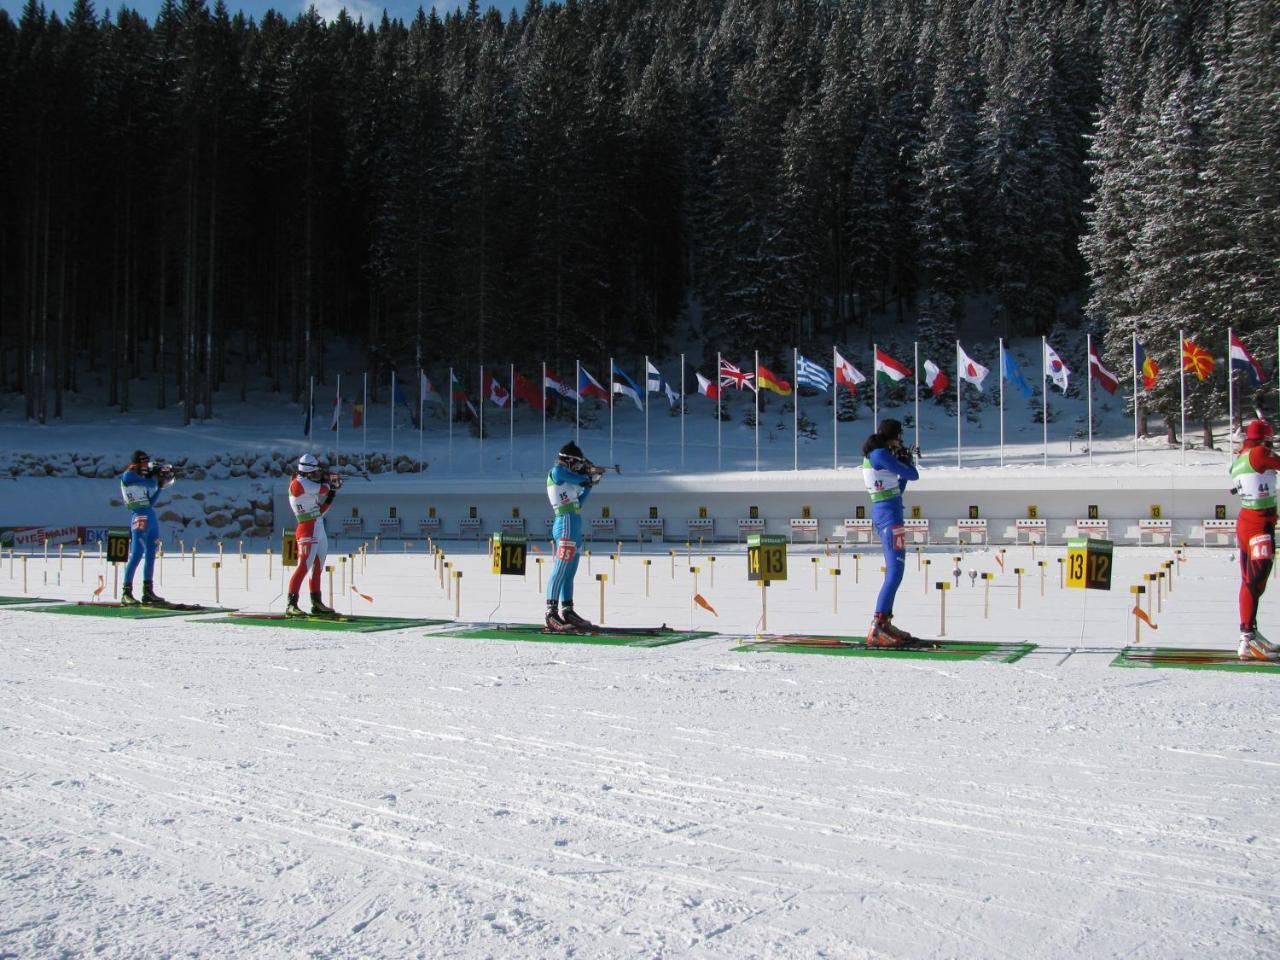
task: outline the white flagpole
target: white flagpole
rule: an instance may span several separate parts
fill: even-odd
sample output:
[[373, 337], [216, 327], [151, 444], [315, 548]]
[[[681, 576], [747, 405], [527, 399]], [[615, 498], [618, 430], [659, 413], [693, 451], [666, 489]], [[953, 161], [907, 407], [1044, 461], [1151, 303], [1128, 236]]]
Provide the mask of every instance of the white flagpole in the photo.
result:
[[1088, 441], [1088, 461], [1091, 467], [1093, 463], [1093, 442], [1092, 419], [1092, 409], [1093, 355], [1091, 339], [1091, 334], [1086, 334], [1086, 342], [1088, 373], [1087, 399]]
[[449, 372], [448, 397], [448, 457], [450, 474], [453, 470], [453, 426], [454, 412], [453, 408], [454, 390], [454, 368], [450, 367]]
[[960, 374], [960, 342], [956, 339], [955, 346], [955, 357], [957, 404], [957, 467], [962, 467], [962, 422], [963, 418], [961, 385], [962, 381]]
[[479, 468], [483, 474], [484, 469], [483, 457], [484, 445], [484, 431], [485, 393], [484, 367], [481, 363], [480, 368], [478, 416], [479, 424]]
[[1233, 459], [1234, 412], [1233, 393], [1233, 369], [1231, 363], [1232, 328], [1228, 327], [1227, 333], [1228, 347], [1226, 356], [1227, 360], [1226, 366], [1228, 401], [1228, 428], [1226, 445], [1229, 464]]
[[389, 408], [390, 406], [390, 453], [393, 464], [394, 462], [395, 452], [394, 439], [395, 415], [395, 382], [396, 378], [394, 368], [391, 372], [391, 390]]
[[1048, 389], [1047, 366], [1047, 338], [1042, 335], [1042, 349], [1041, 353], [1042, 367], [1042, 411], [1043, 445], [1042, 464], [1047, 470], [1047, 401]]
[[873, 373], [873, 430], [878, 432], [878, 373], [877, 369], [878, 357], [878, 345], [873, 342], [873, 363], [872, 367]]
[[314, 409], [314, 375], [309, 376], [309, 388], [307, 426], [307, 438], [309, 451], [313, 447], [314, 421], [315, 414]]
[[717, 351], [717, 362], [714, 374], [714, 382], [716, 386], [716, 395], [715, 399], [716, 405], [717, 437], [717, 471], [722, 470], [721, 422], [721, 415], [722, 389], [720, 372], [721, 368], [721, 354]]
[[363, 397], [361, 425], [362, 433], [362, 456], [364, 472], [368, 475], [367, 434], [367, 425], [370, 412], [368, 406], [368, 375], [366, 370], [363, 375]]
[[610, 415], [609, 452], [609, 462], [614, 463], [614, 404], [613, 399], [614, 373], [613, 375], [614, 364], [613, 357], [610, 355], [608, 376], [610, 383], [608, 391], [608, 401]]
[[680, 377], [681, 389], [680, 393], [681, 401], [680, 433], [681, 437], [680, 458], [681, 470], [684, 471], [685, 467], [685, 426], [686, 404], [685, 397], [686, 393], [685, 388], [685, 356], [682, 352], [681, 357], [681, 364]]
[[755, 424], [755, 471], [759, 472], [759, 430], [760, 408], [760, 375], [759, 354], [758, 349], [755, 352], [755, 387], [754, 406], [755, 412], [754, 416]]
[[334, 457], [333, 462], [336, 469], [340, 459], [340, 444], [341, 422], [342, 413], [341, 406], [341, 375], [339, 372], [336, 379], [336, 399], [335, 403], [336, 411], [336, 416], [335, 423], [336, 429]]
[[1180, 379], [1181, 447], [1182, 465], [1186, 464], [1186, 441], [1185, 437], [1186, 429], [1185, 384], [1185, 366], [1182, 353], [1184, 338], [1184, 333], [1180, 328], [1178, 338], [1178, 350], [1175, 356], [1179, 365]]
[[1000, 447], [999, 460], [1000, 466], [1004, 467], [1004, 447], [1005, 443], [1004, 416], [1004, 392], [1005, 370], [1004, 354], [1005, 350], [1003, 338], [998, 338], [999, 350], [999, 428]]
[[1134, 448], [1135, 468], [1139, 462], [1139, 446], [1138, 442], [1139, 432], [1139, 405], [1140, 401], [1139, 384], [1139, 373], [1137, 363], [1137, 344], [1136, 330], [1131, 334], [1132, 346], [1132, 359], [1134, 394]]
[[838, 469], [838, 425], [839, 373], [837, 366], [837, 357], [838, 351], [833, 344], [833, 394], [833, 470]]
[[580, 444], [580, 408], [581, 392], [580, 388], [581, 376], [581, 372], [580, 361], [575, 359], [575, 444]]
[[418, 419], [419, 437], [419, 456], [418, 460], [419, 472], [421, 472], [423, 463], [423, 436], [425, 389], [425, 385], [423, 381], [424, 375], [422, 368], [419, 368], [419, 415]]
[[799, 397], [798, 366], [798, 349], [793, 347], [793, 471], [798, 471], [798, 413]]
[[515, 400], [514, 391], [514, 364], [512, 363], [509, 370], [508, 402], [509, 410], [509, 472], [515, 473], [514, 458], [514, 404]]
[[919, 384], [919, 374], [918, 341], [913, 341], [913, 379], [914, 399], [915, 421], [915, 448], [919, 451], [920, 427]]
[[541, 379], [539, 387], [542, 404], [542, 452], [541, 463], [545, 463], [547, 459], [546, 448], [546, 411], [547, 407], [546, 388], [546, 364], [544, 360], [541, 364]]
[[644, 404], [645, 438], [645, 453], [644, 460], [646, 473], [649, 469], [649, 359], [648, 355], [645, 355], [645, 363], [644, 376], [646, 383], [644, 394]]

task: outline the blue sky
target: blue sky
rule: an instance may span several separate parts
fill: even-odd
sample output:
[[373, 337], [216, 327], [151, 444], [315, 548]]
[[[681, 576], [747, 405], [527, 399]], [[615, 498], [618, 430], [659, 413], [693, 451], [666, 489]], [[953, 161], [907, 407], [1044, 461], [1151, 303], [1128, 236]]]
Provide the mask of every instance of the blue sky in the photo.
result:
[[[333, 19], [344, 5], [352, 17], [363, 16], [366, 22], [380, 20], [384, 7], [392, 17], [411, 20], [420, 5], [425, 9], [433, 5], [442, 14], [459, 6], [458, 0], [315, 0], [315, 5], [323, 17]], [[272, 2], [265, 0], [224, 0], [231, 11], [240, 10], [258, 20], [267, 9], [273, 8], [291, 18], [306, 8], [310, 0], [279, 0]], [[142, 13], [149, 21], [153, 20], [163, 0], [134, 0], [126, 4]], [[45, 9], [64, 17], [74, 4], [74, 0], [44, 0]], [[16, 22], [20, 16], [24, 0], [0, 0], [0, 9], [5, 9]], [[94, 0], [94, 8], [100, 18], [108, 8], [113, 13], [122, 4], [105, 0]], [[496, 4], [505, 14], [513, 4], [495, 3], [491, 0], [481, 0], [482, 10]], [[211, 7], [215, 0], [206, 0]]]

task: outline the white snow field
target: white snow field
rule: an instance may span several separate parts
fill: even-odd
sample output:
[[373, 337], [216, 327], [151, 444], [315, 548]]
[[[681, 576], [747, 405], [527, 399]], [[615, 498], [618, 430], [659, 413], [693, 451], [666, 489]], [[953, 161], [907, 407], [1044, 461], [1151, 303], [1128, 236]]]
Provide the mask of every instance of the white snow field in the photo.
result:
[[[761, 603], [737, 548], [719, 545], [713, 586], [707, 560], [627, 548], [618, 567], [598, 554], [578, 572], [578, 609], [599, 618], [598, 573], [608, 573], [605, 623], [689, 626], [721, 634], [653, 648], [447, 638], [437, 625], [370, 633], [241, 626], [205, 614], [145, 620], [56, 615], [0, 606], [0, 957], [641, 957], [1272, 958], [1280, 954], [1279, 674], [1109, 666], [1134, 633], [1129, 586], [1174, 556], [1167, 548], [1118, 548], [1112, 592], [1059, 589], [1053, 547], [1043, 599], [1037, 574], [1024, 577], [1020, 612], [1013, 575], [998, 575], [984, 619], [982, 581], [971, 587], [967, 571], [1001, 573], [991, 550], [965, 554], [961, 583], [947, 594], [947, 639], [1037, 642], [1038, 649], [1012, 663], [733, 651], [757, 626]], [[487, 557], [445, 546], [463, 576], [461, 601], [448, 598], [420, 542], [351, 562], [368, 603], [337, 584], [337, 606], [373, 614], [468, 620], [535, 621], [542, 611], [534, 562], [525, 578], [492, 576]], [[793, 548], [789, 580], [769, 588], [769, 631], [862, 634], [879, 580], [879, 557], [864, 553], [856, 583], [849, 551], [837, 558]], [[1233, 648], [1237, 574], [1231, 550], [1191, 548], [1141, 639], [1164, 646]], [[280, 610], [280, 568], [266, 581], [264, 558], [228, 556], [218, 576], [223, 607]], [[27, 595], [89, 600], [101, 568], [70, 559], [28, 559]], [[162, 590], [171, 600], [213, 603], [213, 554], [164, 560]], [[924, 636], [939, 633], [939, 595], [910, 557], [897, 622]], [[4, 557], [0, 594], [22, 596], [21, 562]], [[701, 567], [699, 589], [721, 616], [691, 606], [693, 564]], [[933, 581], [949, 574], [953, 547], [931, 551]], [[1007, 552], [1004, 566], [1037, 569], [1024, 546]]]

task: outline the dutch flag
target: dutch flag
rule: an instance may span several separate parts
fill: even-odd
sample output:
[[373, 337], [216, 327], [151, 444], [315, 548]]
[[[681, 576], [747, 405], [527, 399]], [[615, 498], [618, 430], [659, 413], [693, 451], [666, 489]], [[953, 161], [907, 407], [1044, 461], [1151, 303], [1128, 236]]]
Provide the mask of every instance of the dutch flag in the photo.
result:
[[1230, 338], [1230, 362], [1232, 370], [1242, 370], [1246, 372], [1255, 386], [1261, 386], [1265, 379], [1262, 367], [1259, 363], [1249, 352], [1242, 342], [1233, 333]]

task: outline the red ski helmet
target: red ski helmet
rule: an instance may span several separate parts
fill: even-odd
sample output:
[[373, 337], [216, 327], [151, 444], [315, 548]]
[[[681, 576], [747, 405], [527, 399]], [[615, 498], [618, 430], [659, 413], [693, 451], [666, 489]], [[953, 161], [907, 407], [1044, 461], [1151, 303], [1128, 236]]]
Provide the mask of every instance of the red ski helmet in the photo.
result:
[[1263, 441], [1272, 439], [1274, 436], [1274, 430], [1268, 422], [1259, 418], [1250, 422], [1246, 428], [1246, 439], [1256, 441]]

